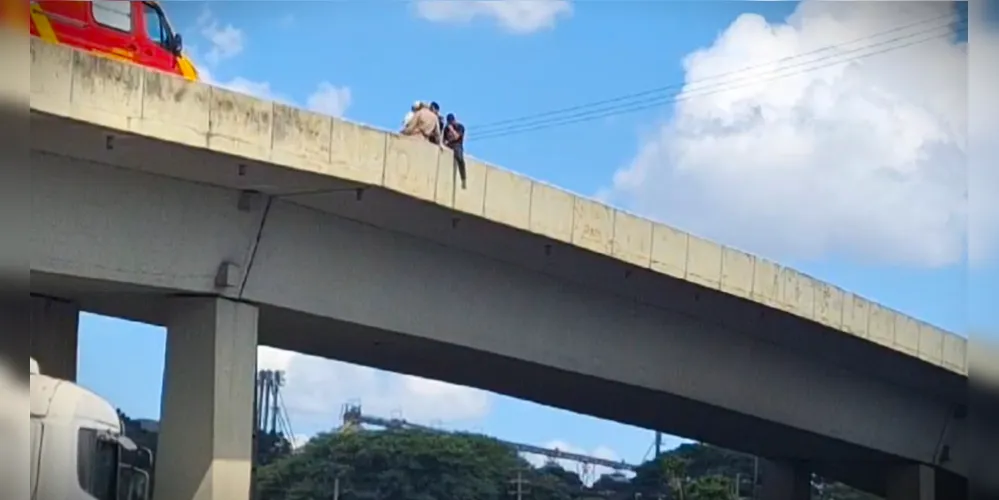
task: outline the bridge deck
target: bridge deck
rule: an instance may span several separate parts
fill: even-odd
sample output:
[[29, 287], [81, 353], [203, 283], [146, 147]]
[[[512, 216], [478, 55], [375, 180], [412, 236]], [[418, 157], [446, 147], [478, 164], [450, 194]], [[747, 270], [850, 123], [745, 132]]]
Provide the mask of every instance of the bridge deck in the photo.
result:
[[[474, 159], [468, 159], [468, 188], [456, 190], [451, 153], [420, 141], [273, 102], [255, 98], [38, 41], [31, 40], [30, 110], [142, 136], [343, 180], [357, 186], [376, 186], [453, 210], [456, 214], [478, 217], [550, 239], [553, 243], [571, 245], [661, 274], [723, 292], [810, 320], [965, 376], [968, 372], [967, 343], [965, 339], [783, 266], [628, 213]], [[257, 186], [266, 193], [269, 186]]]

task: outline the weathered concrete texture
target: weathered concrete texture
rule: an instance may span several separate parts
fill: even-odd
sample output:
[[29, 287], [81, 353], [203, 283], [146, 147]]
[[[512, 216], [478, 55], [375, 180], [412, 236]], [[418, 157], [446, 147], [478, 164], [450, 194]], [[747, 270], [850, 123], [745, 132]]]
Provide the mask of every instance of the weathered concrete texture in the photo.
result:
[[528, 230], [530, 223], [532, 182], [507, 171], [493, 168], [486, 170], [485, 186], [484, 217], [491, 220], [519, 229]]
[[487, 166], [470, 158], [466, 159], [466, 172], [467, 176], [465, 189], [460, 189], [460, 180], [454, 161], [453, 153], [443, 149], [438, 162], [437, 185], [435, 199], [436, 203], [452, 209], [458, 212], [482, 217], [485, 209], [485, 193]]
[[621, 211], [614, 211], [614, 215], [612, 246], [612, 252], [614, 257], [634, 265], [647, 269], [651, 264], [651, 251], [653, 226], [652, 222]]
[[79, 307], [70, 302], [42, 297], [32, 296], [30, 300], [31, 356], [39, 363], [42, 373], [66, 380], [75, 381], [77, 376], [77, 368]]
[[470, 159], [468, 189], [457, 189], [450, 152], [426, 143], [155, 72], [32, 40], [31, 49], [31, 109], [114, 129], [319, 174], [377, 186], [543, 236], [707, 287], [719, 290], [809, 319], [961, 374], [967, 374], [967, 342], [963, 338], [902, 315], [793, 270], [650, 221], [623, 214], [601, 204]]
[[254, 392], [257, 342], [257, 308], [248, 305], [218, 298], [184, 298], [172, 302], [168, 329], [160, 438], [156, 460], [155, 497], [182, 500], [224, 500], [249, 497], [252, 457]]
[[[106, 179], [79, 175], [79, 164], [65, 157], [49, 156], [33, 156], [33, 161], [46, 162], [46, 167], [34, 167], [33, 175], [45, 175], [47, 182], [34, 184], [32, 195], [33, 224], [48, 230], [31, 231], [28, 236], [34, 252], [31, 263], [32, 269], [42, 269], [61, 274], [155, 287], [174, 287], [208, 293], [217, 291], [215, 281], [220, 262], [234, 262], [241, 274], [260, 222], [260, 209], [242, 211], [238, 209], [238, 193], [200, 184], [194, 190], [160, 189], [148, 182], [149, 176], [132, 170], [118, 169], [114, 187], [119, 188], [113, 198], [106, 197]], [[86, 213], [111, 212], [125, 206], [137, 218], [112, 224], [110, 216], [84, 217]], [[176, 235], [164, 241], [148, 238], [153, 224], [157, 231]], [[84, 243], [113, 241], [125, 237], [129, 243], [123, 246], [104, 246]], [[59, 200], [71, 209], [55, 212], [52, 200]], [[178, 208], [183, 211], [179, 218], [165, 216]], [[58, 249], [61, 257], [50, 259], [44, 256], [54, 254], [51, 249]], [[188, 271], [179, 275], [174, 271], [182, 267]]]
[[440, 150], [434, 147], [423, 140], [411, 137], [388, 136], [387, 140], [386, 159], [384, 166], [383, 183], [384, 187], [407, 194], [415, 198], [427, 201], [435, 201], [436, 196], [438, 165]]
[[545, 184], [534, 183], [531, 196], [530, 231], [547, 237], [559, 242], [570, 243], [573, 235], [574, 197], [566, 192]]

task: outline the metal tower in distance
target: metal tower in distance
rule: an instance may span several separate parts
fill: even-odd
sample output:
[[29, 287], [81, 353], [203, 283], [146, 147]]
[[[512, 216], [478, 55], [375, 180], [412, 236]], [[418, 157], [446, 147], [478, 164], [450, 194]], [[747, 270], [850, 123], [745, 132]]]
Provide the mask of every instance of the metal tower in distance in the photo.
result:
[[275, 433], [279, 431], [279, 419], [282, 412], [280, 401], [280, 393], [285, 383], [284, 371], [262, 370], [257, 373], [256, 396], [256, 426], [259, 431], [269, 433]]

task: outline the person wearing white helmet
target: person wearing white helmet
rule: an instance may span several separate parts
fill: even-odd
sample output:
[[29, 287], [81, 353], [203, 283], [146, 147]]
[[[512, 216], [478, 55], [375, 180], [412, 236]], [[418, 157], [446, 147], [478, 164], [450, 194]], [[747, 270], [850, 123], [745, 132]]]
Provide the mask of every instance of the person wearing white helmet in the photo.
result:
[[400, 133], [407, 136], [420, 136], [434, 144], [439, 144], [439, 139], [441, 136], [440, 124], [438, 115], [429, 107], [421, 103], [421, 106], [414, 110], [410, 118], [402, 129]]
[[424, 103], [418, 100], [414, 102], [412, 106], [410, 111], [405, 115], [403, 124], [404, 126], [408, 125], [417, 111], [424, 107]]

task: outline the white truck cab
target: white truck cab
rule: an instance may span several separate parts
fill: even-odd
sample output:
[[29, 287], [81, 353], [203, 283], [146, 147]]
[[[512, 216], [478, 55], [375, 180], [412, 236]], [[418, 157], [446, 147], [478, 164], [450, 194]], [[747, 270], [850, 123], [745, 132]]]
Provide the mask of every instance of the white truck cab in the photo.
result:
[[30, 500], [147, 500], [149, 496], [149, 472], [136, 465], [137, 447], [124, 433], [124, 427], [114, 406], [96, 394], [74, 383], [42, 374], [36, 360], [30, 359], [30, 426], [31, 444], [30, 467]]

